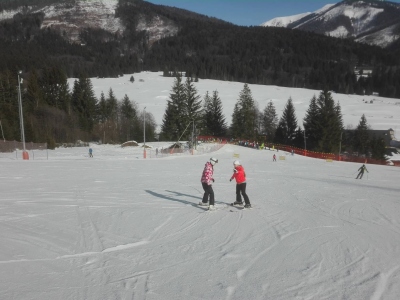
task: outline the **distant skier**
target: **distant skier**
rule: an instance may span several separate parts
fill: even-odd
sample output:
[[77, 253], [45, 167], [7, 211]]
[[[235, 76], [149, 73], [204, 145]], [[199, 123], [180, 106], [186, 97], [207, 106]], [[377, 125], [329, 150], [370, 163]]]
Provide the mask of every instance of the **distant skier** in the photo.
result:
[[93, 152], [92, 148], [89, 148], [89, 157], [93, 157]]
[[368, 174], [369, 173], [364, 163], [359, 169], [358, 168], [359, 173], [356, 178], [357, 179], [362, 179], [364, 173], [366, 170]]
[[236, 201], [231, 205], [243, 205], [243, 203], [241, 195], [243, 196], [245, 203], [245, 208], [251, 208], [251, 206], [249, 198], [247, 194], [246, 193], [246, 176], [244, 168], [242, 166], [238, 160], [235, 160], [233, 164], [234, 166], [234, 172], [230, 180], [231, 182], [234, 178], [236, 181]]
[[274, 153], [273, 157], [273, 161], [276, 162], [276, 155]]
[[215, 208], [214, 203], [215, 201], [214, 196], [214, 192], [212, 187], [212, 183], [215, 181], [213, 177], [213, 168], [216, 163], [218, 163], [218, 159], [212, 157], [209, 162], [206, 163], [202, 174], [201, 181], [204, 192], [203, 198], [199, 205], [203, 206], [207, 206], [208, 201], [209, 199], [209, 210], [214, 210]]

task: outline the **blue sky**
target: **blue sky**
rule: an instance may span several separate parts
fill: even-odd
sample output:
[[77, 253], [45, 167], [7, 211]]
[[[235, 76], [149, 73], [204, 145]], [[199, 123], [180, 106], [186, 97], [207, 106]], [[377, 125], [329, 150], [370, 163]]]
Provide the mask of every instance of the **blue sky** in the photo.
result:
[[[185, 9], [212, 17], [214, 17], [239, 25], [249, 26], [254, 25], [258, 25], [276, 17], [288, 16], [308, 12], [312, 12], [321, 8], [327, 4], [334, 4], [341, 1], [317, 0], [145, 0], [148, 2], [170, 6], [174, 6], [180, 8]], [[400, 3], [400, 0], [390, 1]]]

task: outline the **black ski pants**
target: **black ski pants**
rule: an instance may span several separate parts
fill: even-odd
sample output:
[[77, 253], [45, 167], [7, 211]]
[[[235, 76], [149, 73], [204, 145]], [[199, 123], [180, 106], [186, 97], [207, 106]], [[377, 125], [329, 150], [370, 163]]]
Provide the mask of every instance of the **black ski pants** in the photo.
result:
[[214, 205], [214, 192], [212, 186], [202, 182], [202, 186], [204, 190], [204, 193], [202, 201], [203, 203], [207, 203], [209, 199], [209, 205]]
[[246, 182], [239, 184], [236, 185], [236, 202], [242, 202], [241, 194], [243, 196], [245, 203], [246, 204], [250, 204], [250, 201], [248, 195], [246, 193]]
[[[359, 172], [359, 174], [357, 175], [356, 179], [358, 179], [360, 177], [361, 180], [364, 174], [364, 172], [362, 171]], [[360, 176], [361, 175], [361, 176]]]

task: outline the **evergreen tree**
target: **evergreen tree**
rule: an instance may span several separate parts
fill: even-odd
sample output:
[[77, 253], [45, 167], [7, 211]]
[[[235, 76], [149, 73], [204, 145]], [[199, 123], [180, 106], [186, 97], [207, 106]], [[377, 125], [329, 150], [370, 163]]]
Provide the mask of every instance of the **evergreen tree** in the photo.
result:
[[357, 127], [355, 132], [354, 145], [354, 149], [359, 152], [359, 156], [361, 154], [366, 154], [369, 146], [369, 136], [368, 132], [369, 128], [365, 115], [363, 114]]
[[104, 125], [108, 117], [107, 105], [104, 93], [102, 90], [100, 97], [100, 99], [97, 105], [97, 121]]
[[125, 95], [123, 99], [120, 107], [121, 123], [121, 139], [126, 141], [130, 140], [134, 136], [130, 135], [133, 133], [134, 126], [134, 123], [137, 118], [137, 112], [135, 108], [127, 95]]
[[247, 83], [245, 83], [243, 88], [239, 95], [239, 98], [235, 105], [234, 110], [232, 117], [232, 123], [231, 127], [232, 135], [237, 138], [254, 139], [255, 137], [255, 130], [257, 127], [256, 121], [257, 122], [258, 113], [256, 107], [251, 91]]
[[271, 100], [265, 108], [263, 113], [262, 124], [264, 132], [267, 136], [268, 141], [273, 141], [278, 123], [278, 118], [275, 107], [272, 101]]
[[339, 104], [335, 105], [335, 104], [330, 92], [326, 90], [320, 92], [320, 94], [317, 100], [318, 112], [318, 137], [319, 137], [318, 141], [317, 150], [322, 152], [331, 153], [336, 153], [339, 151], [339, 147], [341, 135], [343, 129], [342, 118]]
[[218, 95], [218, 91], [214, 91], [212, 98], [209, 95], [208, 90], [204, 99], [204, 119], [205, 121], [204, 126], [205, 134], [214, 136], [219, 137], [224, 137], [226, 133], [227, 127], [225, 119], [223, 112], [222, 102]]
[[384, 140], [381, 138], [377, 138], [374, 136], [371, 140], [370, 142], [371, 156], [374, 159], [382, 160], [386, 160], [386, 146]]
[[38, 75], [35, 69], [30, 73], [28, 80], [27, 91], [25, 97], [26, 97], [27, 107], [29, 111], [33, 111], [37, 109], [39, 106], [39, 104], [43, 102], [42, 92], [38, 81]]
[[202, 128], [202, 134], [207, 135], [212, 135], [214, 134], [212, 128], [213, 119], [212, 106], [212, 100], [210, 96], [208, 91], [207, 90], [205, 97], [204, 95], [203, 104], [203, 112], [202, 119], [200, 127]]
[[109, 90], [108, 96], [106, 99], [106, 104], [108, 117], [110, 121], [116, 124], [118, 120], [118, 101], [115, 96], [113, 91], [111, 87]]
[[97, 100], [94, 94], [93, 87], [90, 79], [85, 77], [86, 76], [82, 76], [77, 80], [75, 80], [73, 89], [71, 102], [73, 110], [78, 114], [79, 124], [81, 129], [87, 132], [91, 132], [93, 128], [94, 121], [96, 116], [96, 106]]
[[182, 82], [182, 77], [179, 75], [177, 75], [174, 82], [174, 86], [172, 87], [172, 91], [168, 100], [167, 101], [167, 107], [163, 117], [161, 128], [161, 133], [163, 138], [169, 140], [177, 140], [183, 132], [187, 125], [183, 124], [182, 119], [184, 119], [185, 109], [185, 100], [186, 98], [185, 87]]
[[275, 136], [275, 142], [287, 145], [294, 145], [295, 140], [296, 136], [297, 122], [297, 118], [295, 114], [295, 109], [291, 97], [290, 97], [284, 109], [283, 113], [279, 122], [277, 130]]
[[59, 68], [55, 66], [49, 68], [45, 68], [42, 75], [40, 79], [41, 93], [43, 97], [44, 102], [49, 105], [53, 107], [67, 111], [70, 110], [69, 108], [70, 96], [68, 83], [67, 82], [67, 77], [63, 71]]
[[315, 95], [314, 95], [310, 101], [310, 104], [305, 116], [303, 123], [305, 132], [306, 144], [306, 148], [311, 150], [315, 149], [318, 144], [318, 141], [320, 137], [319, 118], [319, 112], [317, 104], [317, 99]]
[[[182, 122], [187, 125], [191, 122], [195, 122], [195, 125], [201, 119], [202, 113], [202, 105], [200, 97], [197, 92], [197, 90], [194, 85], [190, 77], [187, 77], [184, 88], [186, 97], [185, 98], [185, 104], [186, 108], [185, 113], [181, 118]], [[191, 131], [186, 131], [186, 139], [188, 139], [191, 134]]]

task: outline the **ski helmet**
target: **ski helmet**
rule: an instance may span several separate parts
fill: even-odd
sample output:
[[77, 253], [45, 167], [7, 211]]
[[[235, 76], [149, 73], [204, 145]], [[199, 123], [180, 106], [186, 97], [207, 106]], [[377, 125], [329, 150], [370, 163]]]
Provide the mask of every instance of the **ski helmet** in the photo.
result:
[[211, 160], [210, 161], [212, 165], [216, 165], [214, 164], [218, 163], [218, 159], [213, 157], [209, 159]]
[[235, 166], [241, 165], [239, 161], [237, 160], [236, 159], [233, 163], [234, 167]]

